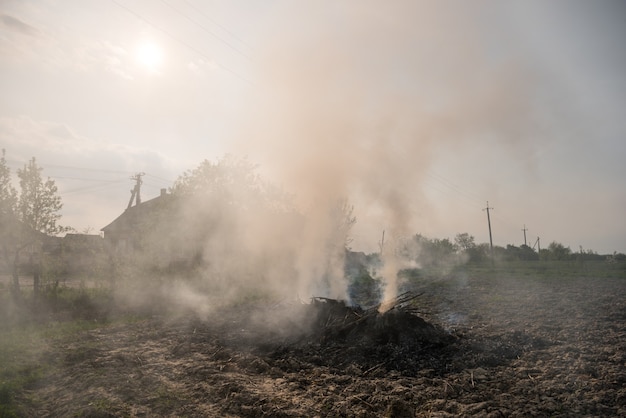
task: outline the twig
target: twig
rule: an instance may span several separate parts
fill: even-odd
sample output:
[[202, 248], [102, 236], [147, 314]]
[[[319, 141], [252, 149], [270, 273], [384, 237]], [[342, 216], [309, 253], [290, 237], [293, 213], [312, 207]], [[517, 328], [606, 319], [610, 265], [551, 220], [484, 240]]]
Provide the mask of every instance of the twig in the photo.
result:
[[384, 310], [385, 312], [396, 308], [401, 305], [405, 304], [423, 295], [423, 292], [417, 294], [413, 294], [412, 292], [407, 291], [390, 300], [384, 301], [376, 307], [370, 309], [377, 311], [378, 312], [382, 307], [388, 308]]
[[383, 366], [391, 361], [392, 360], [387, 360], [374, 366], [362, 373], [362, 375], [365, 375]]
[[446, 380], [443, 380], [444, 384], [444, 393], [447, 393], [447, 389], [449, 386], [451, 390], [454, 390], [454, 385], [453, 385]]
[[354, 395], [354, 397], [364, 403], [370, 407], [370, 408], [375, 409], [374, 405], [368, 402], [358, 395]]

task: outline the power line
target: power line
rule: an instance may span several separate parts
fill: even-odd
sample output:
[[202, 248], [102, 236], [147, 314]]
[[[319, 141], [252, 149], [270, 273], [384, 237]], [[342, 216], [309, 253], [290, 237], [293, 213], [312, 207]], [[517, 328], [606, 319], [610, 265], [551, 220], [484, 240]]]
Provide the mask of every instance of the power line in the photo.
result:
[[244, 57], [250, 59], [245, 53], [234, 46], [216, 34], [205, 27], [176, 8], [164, 0], [160, 1], [172, 9], [177, 13], [196, 25], [209, 34], [223, 43], [230, 48]]
[[451, 182], [441, 177], [438, 178], [437, 176], [427, 172], [427, 176], [431, 180], [441, 184], [444, 188], [435, 187], [434, 183], [430, 186], [438, 190], [444, 192], [452, 192], [455, 196], [464, 198], [466, 200], [472, 203], [472, 207], [473, 206], [480, 209], [483, 205], [478, 203], [478, 198], [476, 198], [474, 194], [465, 191]]
[[159, 191], [163, 189], [167, 189], [168, 188], [161, 185], [149, 182], [144, 182], [143, 184], [143, 188], [146, 189]]
[[[125, 10], [144, 22], [163, 33], [170, 38], [175, 41], [188, 48], [209, 61], [214, 61], [213, 59], [205, 54], [201, 51], [185, 42], [179, 39], [163, 28], [150, 21], [138, 13], [132, 10], [115, 0], [110, 0], [119, 7]], [[252, 84], [252, 82], [243, 77], [233, 70], [226, 66], [216, 61], [215, 60], [216, 65], [230, 73], [234, 76], [249, 84]]]
[[[89, 167], [82, 167], [62, 165], [52, 164], [44, 163], [46, 162], [37, 161], [37, 165], [42, 169], [51, 168], [58, 168], [74, 170], [89, 171], [98, 172], [102, 172], [128, 175], [134, 172], [128, 171], [114, 170], [97, 168]], [[7, 163], [11, 163], [14, 167], [18, 167], [28, 163], [24, 161], [11, 160], [7, 160]]]
[[146, 173], [145, 175], [148, 177], [149, 177], [165, 182], [170, 184], [174, 183], [174, 181], [166, 179]]
[[51, 167], [52, 168], [59, 168], [75, 170], [79, 170], [99, 172], [104, 172], [118, 174], [126, 174], [131, 173], [130, 171], [114, 170], [97, 168], [81, 167], [61, 165], [49, 164], [43, 162], [39, 164], [43, 168]]
[[124, 182], [128, 179], [120, 179], [101, 183], [96, 185], [85, 186], [69, 190], [59, 192], [61, 196], [64, 196], [86, 192], [91, 192], [104, 189], [122, 182]]
[[[451, 181], [440, 175], [431, 171], [430, 171], [425, 174], [432, 179], [442, 184], [453, 191], [460, 195], [462, 195], [476, 204], [479, 202], [482, 202], [482, 197], [479, 196], [468, 190], [456, 185]], [[476, 206], [482, 205], [481, 203]]]
[[[459, 186], [439, 174], [430, 171], [426, 173], [429, 178], [441, 184], [451, 191], [471, 202], [474, 207], [481, 208], [483, 204], [477, 203], [483, 199], [468, 189]], [[499, 213], [491, 214], [494, 220], [500, 220], [508, 226], [511, 227], [518, 225], [517, 221], [512, 220], [510, 217], [506, 216], [506, 213], [500, 212]]]
[[[477, 195], [468, 190], [461, 187], [439, 174], [430, 171], [425, 174], [431, 180], [442, 186], [443, 187], [439, 187], [434, 183], [429, 186], [443, 193], [447, 192], [455, 195], [456, 197], [463, 198], [468, 201], [474, 206], [478, 208], [481, 208], [485, 211], [487, 210], [477, 203], [478, 199]], [[495, 221], [499, 220], [509, 227], [518, 224], [510, 218], [506, 216], [500, 211], [499, 214], [495, 214], [490, 211], [488, 214], [488, 220], [490, 232], [490, 245], [493, 247], [491, 224], [491, 218], [493, 217]], [[527, 239], [525, 239], [525, 245], [527, 245]]]
[[[100, 182], [107, 182], [108, 180], [89, 178], [77, 177], [63, 176], [59, 176], [51, 175], [47, 177], [49, 177], [54, 179], [73, 180], [81, 181]], [[116, 180], [110, 180], [113, 181], [118, 181]]]
[[250, 46], [244, 41], [235, 34], [214, 20], [212, 19], [206, 14], [201, 10], [185, 0], [183, 0], [187, 5], [193, 9], [199, 14], [201, 15], [214, 24], [222, 29], [242, 44], [248, 48], [250, 48]]
[[[135, 173], [134, 171], [113, 170], [107, 169], [89, 167], [85, 167], [51, 164], [43, 162], [37, 162], [38, 166], [44, 170], [48, 168], [56, 168], [72, 170], [108, 173], [126, 175], [131, 175]], [[46, 176], [54, 179], [73, 180], [82, 181], [105, 182], [119, 182], [120, 180], [116, 179], [88, 178], [82, 177], [66, 176], [50, 174], [46, 174]], [[168, 184], [172, 184], [175, 182], [149, 173], [145, 173], [146, 176]], [[6, 160], [11, 168], [20, 168], [25, 162], [14, 160]]]
[[518, 221], [516, 218], [515, 220], [508, 216], [506, 212], [501, 211], [491, 216], [495, 219], [493, 220], [498, 220], [504, 225], [508, 227], [510, 231], [508, 232], [511, 232], [519, 226]]

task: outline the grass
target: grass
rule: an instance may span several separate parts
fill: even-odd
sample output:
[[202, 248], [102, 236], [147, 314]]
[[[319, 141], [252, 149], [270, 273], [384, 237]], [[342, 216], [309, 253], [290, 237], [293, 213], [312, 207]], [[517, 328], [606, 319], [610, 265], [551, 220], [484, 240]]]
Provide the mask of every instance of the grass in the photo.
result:
[[608, 263], [602, 260], [594, 261], [540, 261], [514, 261], [489, 263], [477, 264], [469, 264], [455, 268], [455, 272], [464, 271], [472, 275], [490, 277], [516, 277], [521, 278], [525, 277], [541, 279], [576, 278], [593, 278], [597, 279], [608, 278], [619, 278], [626, 279], [626, 262], [622, 261], [614, 263]]
[[50, 356], [50, 344], [59, 340], [69, 339], [85, 331], [99, 327], [104, 325], [98, 322], [82, 320], [71, 320], [73, 321], [17, 325], [0, 329], [0, 417], [14, 417], [21, 416], [16, 400], [24, 391], [32, 388], [47, 376], [53, 374], [58, 367], [62, 367], [54, 357]]
[[26, 332], [15, 332], [8, 335], [0, 335], [0, 417], [15, 417], [20, 416], [15, 400], [16, 395], [26, 389], [28, 389], [38, 382], [45, 373], [46, 366], [39, 365], [39, 352], [41, 349], [36, 336]]
[[[0, 292], [0, 418], [7, 418], [24, 416], [23, 410], [35, 401], [28, 398], [27, 392], [65, 366], [63, 358], [59, 359], [54, 355], [55, 345], [77, 338], [86, 331], [116, 323], [134, 323], [144, 318], [141, 312], [119, 310], [110, 289], [103, 287], [88, 288], [83, 286], [76, 288], [55, 285], [43, 288], [35, 304], [32, 291], [23, 290], [20, 299], [14, 300], [8, 291]], [[69, 354], [79, 357], [90, 353], [78, 351]], [[83, 351], [93, 349], [86, 343], [80, 346]]]
[[574, 260], [562, 261], [496, 261], [492, 263], [488, 261], [481, 263], [471, 263], [459, 265], [441, 266], [426, 266], [422, 268], [405, 270], [400, 272], [400, 277], [411, 284], [428, 282], [434, 286], [439, 285], [443, 287], [454, 284], [454, 279], [462, 279], [468, 277], [491, 279], [508, 278], [540, 280], [560, 280], [584, 278], [595, 279], [626, 279], [626, 261], [620, 261], [609, 263], [603, 260], [583, 261]]
[[69, 288], [61, 286], [43, 290], [36, 304], [31, 292], [23, 291], [21, 299], [15, 301], [7, 291], [0, 295], [0, 418], [24, 416], [20, 409], [21, 403], [27, 405], [29, 401], [24, 394], [63, 365], [51, 354], [52, 350], [51, 345], [56, 342], [68, 340], [86, 331], [108, 324], [107, 314], [111, 307], [112, 298], [109, 292], [103, 289]]
[[45, 349], [38, 334], [26, 329], [15, 329], [0, 331], [0, 417], [15, 417], [20, 416], [15, 400], [16, 395], [35, 384], [45, 372], [46, 366], [38, 366], [40, 355]]

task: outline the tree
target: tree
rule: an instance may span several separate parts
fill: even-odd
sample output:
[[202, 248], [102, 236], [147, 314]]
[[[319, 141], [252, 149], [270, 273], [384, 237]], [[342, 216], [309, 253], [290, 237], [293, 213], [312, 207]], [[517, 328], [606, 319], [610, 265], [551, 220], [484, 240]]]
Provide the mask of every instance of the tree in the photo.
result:
[[569, 259], [571, 254], [571, 249], [568, 247], [566, 247], [562, 244], [554, 241], [549, 244], [548, 248], [549, 254], [549, 258], [552, 260], [565, 260]]
[[13, 215], [17, 204], [17, 192], [12, 185], [10, 168], [8, 167], [5, 156], [5, 149], [2, 149], [2, 153], [0, 159], [0, 214], [1, 218], [0, 221], [5, 221], [8, 216]]
[[256, 171], [257, 166], [245, 159], [227, 155], [215, 163], [205, 160], [195, 169], [187, 171], [176, 180], [172, 189], [172, 194], [178, 197], [202, 200], [206, 203], [219, 203], [221, 207], [228, 208], [235, 207], [239, 209], [257, 209], [276, 202], [274, 196], [277, 191], [261, 179]]
[[62, 207], [61, 199], [54, 181], [49, 178], [44, 182], [41, 175], [43, 169], [38, 166], [34, 157], [23, 168], [16, 171], [19, 178], [20, 192], [19, 197], [11, 184], [10, 171], [6, 163], [4, 150], [0, 162], [0, 197], [3, 220], [7, 225], [2, 234], [2, 246], [5, 259], [11, 266], [13, 281], [13, 288], [15, 295], [19, 295], [19, 274], [20, 256], [23, 250], [29, 250], [32, 264], [34, 268], [34, 286], [35, 296], [38, 290], [40, 261], [41, 252], [44, 240], [47, 236], [56, 235], [68, 229], [57, 224], [61, 216], [59, 212]]
[[467, 233], [460, 233], [455, 236], [455, 244], [458, 249], [467, 255], [468, 261], [477, 263], [481, 262], [485, 260], [489, 252], [489, 248], [485, 248], [484, 245], [476, 245], [474, 236]]
[[430, 239], [420, 234], [416, 234], [402, 251], [409, 257], [413, 259], [419, 264], [425, 267], [446, 267], [454, 265], [460, 260], [457, 253], [458, 247], [447, 238], [441, 239]]
[[137, 235], [140, 239], [141, 256], [145, 257], [141, 265], [160, 270], [179, 269], [198, 266], [205, 262], [209, 263], [214, 267], [224, 264], [242, 266], [244, 264], [228, 260], [248, 249], [255, 240], [263, 241], [263, 246], [267, 247], [264, 236], [277, 240], [290, 232], [284, 230], [284, 226], [292, 219], [293, 210], [288, 195], [262, 179], [257, 172], [257, 166], [246, 159], [228, 155], [215, 162], [205, 160], [197, 167], [182, 174], [175, 182], [170, 193], [141, 218], [137, 226]]
[[487, 243], [482, 243], [477, 245], [471, 250], [470, 255], [470, 261], [479, 263], [485, 261], [489, 259], [490, 249], [490, 245]]
[[51, 236], [55, 236], [68, 229], [59, 225], [56, 223], [61, 217], [60, 211], [63, 206], [54, 181], [50, 177], [44, 182], [41, 176], [42, 168], [38, 167], [34, 156], [22, 169], [18, 169], [17, 173], [20, 180], [20, 184], [21, 192], [18, 204], [18, 215], [21, 221], [28, 227], [34, 231]]
[[11, 171], [7, 164], [5, 156], [5, 151], [3, 148], [0, 160], [0, 244], [2, 252], [2, 256], [8, 268], [11, 270], [14, 283], [19, 285], [19, 282], [16, 283], [17, 277], [17, 264], [12, 250], [14, 246], [19, 238], [19, 222], [15, 213], [17, 208], [17, 190], [12, 186], [11, 175]]
[[459, 249], [466, 252], [472, 249], [476, 246], [474, 236], [470, 235], [467, 233], [460, 233], [455, 236], [455, 243]]
[[538, 254], [534, 252], [534, 250], [528, 246], [523, 244], [519, 247], [512, 245], [508, 244], [505, 251], [504, 255], [506, 260], [511, 261], [519, 261], [538, 260], [539, 258]]

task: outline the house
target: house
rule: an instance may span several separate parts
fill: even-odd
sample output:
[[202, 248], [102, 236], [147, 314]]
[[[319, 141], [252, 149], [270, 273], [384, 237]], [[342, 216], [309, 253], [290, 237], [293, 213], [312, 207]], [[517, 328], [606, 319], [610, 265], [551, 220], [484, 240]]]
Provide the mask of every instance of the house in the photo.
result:
[[101, 268], [107, 262], [108, 258], [104, 250], [104, 239], [99, 235], [68, 233], [62, 237], [48, 235], [30, 228], [12, 213], [0, 213], [0, 273], [9, 274], [31, 274], [43, 266], [52, 275], [56, 275], [92, 273]]
[[144, 246], [144, 241], [147, 233], [163, 220], [163, 216], [167, 216], [169, 207], [172, 202], [172, 196], [166, 193], [166, 189], [161, 189], [161, 193], [158, 197], [130, 206], [119, 216], [109, 224], [101, 229], [103, 233], [104, 241], [107, 250], [114, 255], [122, 256], [131, 254], [140, 249]]

